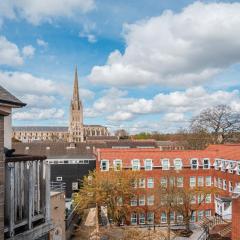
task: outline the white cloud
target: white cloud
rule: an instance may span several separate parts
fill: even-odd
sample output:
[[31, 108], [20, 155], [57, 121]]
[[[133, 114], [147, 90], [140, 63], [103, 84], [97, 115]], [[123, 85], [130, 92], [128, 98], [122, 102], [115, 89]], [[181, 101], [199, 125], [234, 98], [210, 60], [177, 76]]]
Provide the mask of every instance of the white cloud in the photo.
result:
[[96, 24], [91, 22], [88, 22], [83, 25], [83, 30], [79, 33], [79, 37], [81, 38], [85, 38], [87, 39], [89, 43], [93, 43], [97, 42], [97, 40], [96, 36], [92, 33], [95, 29], [96, 28]]
[[35, 52], [35, 48], [31, 45], [26, 45], [28, 46], [24, 46], [22, 50], [22, 53], [24, 57], [28, 57], [29, 58], [33, 57], [33, 56]]
[[55, 103], [56, 103], [56, 98], [54, 96], [40, 95], [41, 96], [30, 94], [26, 94], [20, 97], [20, 98], [22, 102], [27, 103], [28, 108], [29, 107], [42, 108], [47, 108]]
[[36, 41], [39, 46], [46, 48], [48, 45], [48, 43], [42, 39], [39, 39], [39, 37]]
[[120, 121], [124, 121], [129, 120], [133, 118], [133, 114], [129, 112], [119, 111], [115, 112], [113, 115], [109, 115], [107, 118], [108, 120], [117, 122]]
[[92, 82], [117, 86], [130, 86], [156, 84], [162, 84], [170, 86], [190, 86], [199, 85], [214, 75], [222, 71], [232, 65], [240, 62], [240, 45], [238, 40], [240, 37], [239, 29], [240, 23], [240, 3], [211, 3], [207, 4], [200, 2], [196, 2], [184, 9], [179, 13], [174, 13], [171, 11], [165, 11], [162, 15], [155, 17], [129, 25], [125, 25], [124, 30], [124, 35], [126, 43], [126, 48], [124, 53], [122, 54], [117, 50], [110, 54], [106, 65], [93, 67], [89, 78]]
[[51, 1], [43, 0], [9, 0], [4, 3], [0, 2], [0, 9], [2, 6], [2, 10], [0, 10], [1, 16], [7, 18], [11, 18], [11, 19], [19, 17], [22, 18], [31, 23], [37, 25], [43, 22], [51, 22], [55, 19], [61, 17], [73, 18], [80, 13], [85, 13], [95, 8], [95, 4], [94, 0], [49, 0]]
[[13, 119], [16, 120], [24, 121], [29, 120], [45, 120], [60, 119], [60, 120], [64, 118], [64, 111], [61, 109], [52, 108], [46, 109], [32, 108], [27, 111], [20, 111], [13, 113]]
[[16, 44], [13, 43], [7, 40], [6, 37], [2, 36], [0, 36], [0, 65], [18, 66], [23, 64], [23, 58], [21, 57], [19, 49]]

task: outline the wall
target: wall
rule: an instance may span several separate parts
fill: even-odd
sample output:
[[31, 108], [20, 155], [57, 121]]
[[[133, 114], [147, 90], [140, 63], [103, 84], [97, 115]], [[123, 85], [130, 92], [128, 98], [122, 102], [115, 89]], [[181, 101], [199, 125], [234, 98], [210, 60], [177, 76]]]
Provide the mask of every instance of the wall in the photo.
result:
[[11, 141], [12, 135], [12, 119], [11, 119], [12, 117], [10, 113], [8, 116], [4, 117], [4, 146], [10, 149], [12, 148], [12, 139]]
[[0, 115], [0, 240], [4, 239], [3, 231], [4, 227], [4, 166], [5, 168], [4, 161], [3, 149], [4, 141], [4, 117]]
[[50, 232], [50, 240], [65, 240], [65, 194], [62, 192], [54, 192], [52, 193], [51, 194], [51, 216], [52, 224], [54, 225], [54, 229]]
[[240, 197], [239, 197], [232, 199], [232, 214], [233, 212], [232, 219], [232, 240], [240, 240]]

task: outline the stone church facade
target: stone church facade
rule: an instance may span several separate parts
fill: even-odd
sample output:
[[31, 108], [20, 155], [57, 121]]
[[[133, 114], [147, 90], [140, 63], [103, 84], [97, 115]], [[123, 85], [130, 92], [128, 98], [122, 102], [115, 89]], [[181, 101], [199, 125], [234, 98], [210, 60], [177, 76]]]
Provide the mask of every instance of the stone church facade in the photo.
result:
[[84, 142], [87, 137], [109, 136], [109, 133], [107, 127], [99, 125], [85, 125], [83, 122], [83, 105], [79, 95], [78, 78], [77, 67], [75, 70], [74, 86], [73, 89], [73, 93], [70, 105], [70, 113], [69, 126], [58, 127], [52, 126], [41, 126], [13, 127], [13, 138], [20, 141], [24, 142], [43, 141], [47, 141], [78, 142]]

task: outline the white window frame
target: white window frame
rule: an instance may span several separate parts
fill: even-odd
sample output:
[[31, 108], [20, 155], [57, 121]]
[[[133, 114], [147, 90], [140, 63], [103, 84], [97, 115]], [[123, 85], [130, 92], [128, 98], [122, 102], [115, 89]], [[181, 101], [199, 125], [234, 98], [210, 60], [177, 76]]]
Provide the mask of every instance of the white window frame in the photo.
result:
[[62, 181], [62, 176], [58, 176], [57, 178], [56, 176], [56, 181]]
[[161, 187], [166, 188], [167, 188], [168, 183], [168, 179], [165, 177], [161, 177], [160, 180]]
[[210, 176], [206, 176], [205, 179], [205, 186], [211, 186], [212, 184], [212, 177]]
[[[131, 225], [137, 225], [137, 213], [131, 213]], [[134, 220], [134, 221], [133, 222], [133, 220]]]
[[211, 211], [212, 210], [209, 209], [205, 210], [205, 217], [211, 217]]
[[[104, 159], [102, 160], [101, 161], [100, 165], [101, 171], [109, 171], [109, 160]], [[103, 169], [103, 163], [106, 163], [106, 169]]]
[[147, 206], [153, 206], [154, 204], [154, 195], [148, 195], [147, 198]]
[[[199, 163], [197, 158], [193, 158], [192, 160], [191, 158], [191, 169], [193, 170], [197, 170], [199, 166]], [[193, 164], [193, 161], [196, 161], [196, 164]], [[196, 167], [193, 166], [197, 165], [196, 166]]]
[[153, 163], [152, 159], [145, 159], [144, 161], [144, 165], [145, 171], [151, 171], [153, 168]]
[[182, 159], [178, 158], [175, 158], [177, 159], [174, 159], [174, 164], [175, 170], [181, 170], [183, 165], [182, 163]]
[[152, 177], [148, 178], [147, 179], [147, 188], [154, 188], [154, 178]]
[[166, 212], [162, 211], [164, 212], [161, 212], [161, 223], [167, 223], [167, 216]]
[[233, 185], [232, 181], [229, 181], [229, 192], [233, 192]]
[[145, 213], [139, 213], [139, 224], [141, 225], [145, 224]]
[[197, 200], [197, 196], [196, 195], [192, 195], [192, 198], [190, 202], [192, 203], [190, 204], [196, 204]]
[[[210, 159], [209, 158], [205, 158], [202, 160], [203, 164], [203, 169], [210, 169], [211, 165], [210, 163]], [[207, 167], [205, 167], [206, 165], [205, 166], [205, 161], [208, 161]]]
[[139, 198], [139, 206], [145, 206], [146, 202], [145, 204], [145, 195], [140, 195]]
[[[114, 167], [114, 171], [121, 171], [122, 169], [122, 160], [120, 159], [115, 159], [113, 162]], [[120, 166], [119, 168], [117, 167]]]
[[169, 170], [170, 168], [170, 164], [169, 159], [163, 159], [161, 160], [162, 166], [162, 170]]
[[183, 215], [178, 213], [177, 216], [177, 221], [178, 223], [182, 223], [183, 221]]
[[[196, 176], [190, 176], [189, 179], [189, 186], [192, 187], [196, 187]], [[193, 180], [195, 181], [190, 181]], [[194, 183], [194, 184], [193, 185], [193, 183]]]
[[133, 206], [137, 206], [138, 204], [138, 200], [136, 195], [132, 197], [130, 201], [130, 205]]
[[227, 182], [224, 178], [222, 182], [223, 188], [223, 190], [227, 190]]
[[206, 194], [205, 199], [205, 203], [211, 203], [212, 201], [211, 202], [212, 196], [209, 192], [209, 194]]
[[140, 178], [139, 181], [139, 188], [145, 188], [146, 186], [146, 182], [145, 178]]
[[138, 159], [133, 159], [132, 162], [132, 169], [133, 171], [137, 171], [140, 170], [141, 166], [140, 168], [140, 160]]
[[196, 211], [193, 211], [192, 214], [190, 221], [190, 222], [194, 223], [192, 222], [196, 222]]
[[147, 223], [150, 224], [154, 224], [154, 212], [147, 212]]
[[198, 221], [201, 221], [204, 217], [204, 210], [198, 210]]
[[[183, 184], [184, 184], [184, 179], [183, 176], [179, 176], [179, 177], [177, 177], [177, 187], [183, 187]], [[181, 179], [181, 180], [180, 179]], [[180, 181], [179, 180], [180, 180]]]
[[198, 187], [203, 187], [204, 185], [204, 177], [202, 176], [198, 176]]

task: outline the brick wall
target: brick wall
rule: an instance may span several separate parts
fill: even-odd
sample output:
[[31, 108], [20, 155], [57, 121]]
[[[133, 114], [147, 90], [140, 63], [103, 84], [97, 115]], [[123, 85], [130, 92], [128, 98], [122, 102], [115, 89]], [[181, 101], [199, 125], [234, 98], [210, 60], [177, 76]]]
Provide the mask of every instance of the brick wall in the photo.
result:
[[240, 240], [240, 197], [233, 199], [232, 204], [232, 214], [233, 212], [232, 219], [232, 240]]
[[4, 159], [3, 150], [4, 142], [3, 144], [4, 138], [4, 117], [0, 115], [0, 240], [3, 239], [4, 239], [3, 231], [4, 227], [4, 168]]

